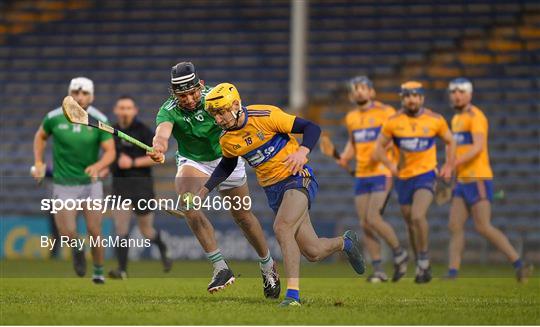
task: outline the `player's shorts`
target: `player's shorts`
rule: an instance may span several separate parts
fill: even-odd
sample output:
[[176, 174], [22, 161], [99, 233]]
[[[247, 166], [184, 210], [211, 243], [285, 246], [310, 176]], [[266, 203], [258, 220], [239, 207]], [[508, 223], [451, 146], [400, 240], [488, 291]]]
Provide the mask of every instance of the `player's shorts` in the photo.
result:
[[103, 199], [103, 185], [101, 181], [97, 181], [92, 183], [80, 185], [69, 185], [53, 184], [53, 199], [59, 199], [63, 201], [70, 200], [85, 199], [90, 198], [91, 200], [96, 199]]
[[452, 196], [455, 197], [460, 197], [464, 199], [465, 203], [469, 206], [471, 206], [482, 200], [488, 199], [489, 203], [493, 201], [493, 185], [492, 180], [480, 180], [475, 182], [465, 183], [458, 182], [454, 188]]
[[[231, 175], [223, 182], [218, 186], [218, 190], [221, 191], [230, 189], [242, 186], [246, 183], [247, 179], [245, 168], [245, 163], [243, 159], [239, 158], [238, 163], [235, 169]], [[176, 163], [178, 168], [184, 165], [192, 166], [193, 167], [209, 176], [211, 175], [221, 160], [221, 158], [211, 161], [202, 161], [200, 162], [189, 159], [182, 156], [177, 153], [176, 158]]]
[[356, 177], [355, 180], [354, 191], [356, 196], [372, 193], [379, 192], [386, 192], [388, 188], [391, 184], [391, 177], [384, 175], [377, 175], [379, 176], [361, 177]]
[[315, 198], [318, 191], [318, 184], [313, 173], [313, 170], [308, 166], [304, 166], [303, 170], [299, 173], [297, 175], [291, 176], [277, 183], [263, 187], [267, 197], [270, 208], [277, 214], [277, 213], [282, 201], [284, 193], [288, 190], [293, 189], [299, 189], [305, 192], [308, 199], [308, 208], [311, 208], [311, 203]]
[[426, 189], [434, 193], [434, 189], [436, 181], [436, 175], [435, 171], [429, 171], [429, 172], [406, 179], [396, 178], [395, 188], [397, 192], [398, 196], [398, 201], [400, 205], [411, 205], [413, 200], [414, 193], [420, 189]]
[[[149, 213], [153, 211], [146, 205], [150, 199], [154, 199], [155, 195], [153, 185], [153, 181], [151, 177], [113, 177], [112, 184], [112, 195], [121, 196], [123, 201], [126, 199], [130, 199], [134, 210], [136, 214], [140, 215]], [[140, 200], [143, 205], [141, 206], [137, 205]]]

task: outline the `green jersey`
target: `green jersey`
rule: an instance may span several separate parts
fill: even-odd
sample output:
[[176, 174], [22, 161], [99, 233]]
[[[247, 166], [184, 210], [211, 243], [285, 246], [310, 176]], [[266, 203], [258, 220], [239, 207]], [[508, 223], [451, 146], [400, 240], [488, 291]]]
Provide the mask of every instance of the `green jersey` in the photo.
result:
[[[55, 184], [70, 185], [76, 185], [89, 184], [92, 179], [83, 171], [88, 167], [98, 161], [101, 143], [112, 138], [112, 135], [93, 127], [70, 123], [65, 117], [61, 107], [49, 112], [42, 122], [43, 129], [48, 135], [53, 136], [53, 180]], [[103, 122], [107, 122], [106, 116], [90, 105], [87, 110], [89, 115]]]
[[204, 109], [205, 105], [205, 96], [212, 88], [205, 85], [202, 95], [201, 103], [193, 110], [189, 110], [179, 107], [173, 97], [169, 97], [161, 107], [156, 118], [156, 125], [166, 122], [174, 123], [172, 133], [178, 144], [178, 154], [186, 158], [196, 161], [212, 161], [222, 157], [221, 146], [220, 148], [219, 140], [222, 130], [215, 122], [214, 118]]

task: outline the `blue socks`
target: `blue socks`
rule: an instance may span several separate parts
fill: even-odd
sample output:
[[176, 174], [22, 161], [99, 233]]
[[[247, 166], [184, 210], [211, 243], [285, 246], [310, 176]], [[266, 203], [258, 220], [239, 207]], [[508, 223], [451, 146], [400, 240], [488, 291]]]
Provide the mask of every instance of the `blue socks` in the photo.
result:
[[520, 258], [518, 259], [514, 262], [513, 262], [512, 266], [513, 264], [514, 269], [519, 269], [523, 267], [523, 263], [521, 259]]
[[448, 277], [453, 278], [457, 277], [458, 273], [458, 269], [452, 268], [448, 270]]
[[287, 289], [285, 297], [291, 298], [296, 300], [296, 301], [300, 302], [299, 294], [299, 290], [293, 289]]

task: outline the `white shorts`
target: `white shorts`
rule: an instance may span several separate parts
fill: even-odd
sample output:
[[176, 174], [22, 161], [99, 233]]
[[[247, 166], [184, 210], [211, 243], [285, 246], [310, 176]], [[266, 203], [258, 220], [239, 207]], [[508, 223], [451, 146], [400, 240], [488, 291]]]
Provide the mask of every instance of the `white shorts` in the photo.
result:
[[98, 181], [93, 183], [81, 185], [67, 185], [53, 184], [53, 198], [62, 200], [81, 199], [103, 199], [103, 185], [101, 181]]
[[[218, 186], [218, 190], [221, 191], [238, 187], [242, 186], [246, 183], [247, 179], [245, 168], [245, 164], [243, 159], [239, 158], [238, 163], [235, 169], [231, 175], [223, 182]], [[222, 159], [218, 159], [211, 161], [202, 161], [200, 162], [189, 159], [177, 154], [176, 157], [176, 163], [178, 168], [185, 165], [191, 166], [204, 173], [210, 176], [213, 172], [221, 160]]]

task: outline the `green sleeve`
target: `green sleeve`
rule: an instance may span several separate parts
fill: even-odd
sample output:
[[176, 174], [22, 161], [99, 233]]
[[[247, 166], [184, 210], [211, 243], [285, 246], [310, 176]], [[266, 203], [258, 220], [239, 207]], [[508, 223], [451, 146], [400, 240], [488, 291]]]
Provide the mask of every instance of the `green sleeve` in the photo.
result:
[[113, 136], [113, 135], [107, 132], [100, 130], [99, 131], [99, 139], [100, 143], [108, 140], [114, 137]]
[[174, 119], [170, 113], [170, 110], [174, 110], [175, 106], [175, 104], [173, 100], [169, 98], [160, 108], [158, 113], [156, 117], [156, 126], [157, 126], [164, 122], [170, 122], [174, 124]]
[[51, 135], [53, 127], [52, 120], [46, 115], [42, 122], [43, 130], [44, 130], [46, 134]]

